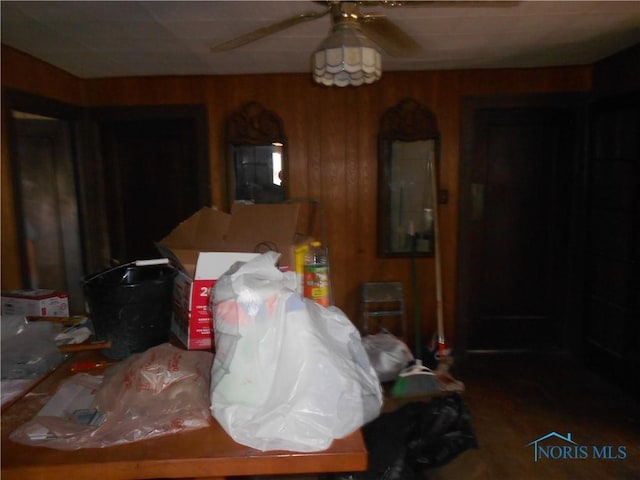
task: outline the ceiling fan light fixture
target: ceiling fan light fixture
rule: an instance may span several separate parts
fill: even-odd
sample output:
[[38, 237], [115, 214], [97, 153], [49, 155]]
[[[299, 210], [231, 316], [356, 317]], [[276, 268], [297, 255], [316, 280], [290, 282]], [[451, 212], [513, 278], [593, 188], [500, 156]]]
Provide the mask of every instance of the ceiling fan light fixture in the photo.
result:
[[351, 85], [355, 86], [373, 83], [381, 77], [381, 55], [375, 46], [358, 28], [346, 23], [334, 25], [330, 35], [321, 43], [312, 56], [313, 70], [313, 77], [316, 82], [328, 86], [346, 86]]

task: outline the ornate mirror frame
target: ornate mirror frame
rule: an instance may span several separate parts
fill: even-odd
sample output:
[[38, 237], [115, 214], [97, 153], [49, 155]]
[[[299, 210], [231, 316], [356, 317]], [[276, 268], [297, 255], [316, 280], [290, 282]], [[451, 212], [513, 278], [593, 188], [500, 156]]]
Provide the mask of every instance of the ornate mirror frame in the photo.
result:
[[286, 154], [286, 139], [282, 121], [278, 115], [266, 109], [257, 102], [248, 102], [230, 116], [225, 123], [227, 196], [229, 210], [233, 203], [238, 201], [256, 203], [282, 203], [288, 196], [287, 186], [288, 169]]
[[433, 168], [438, 166], [440, 136], [435, 116], [430, 110], [411, 98], [405, 98], [385, 112], [381, 118], [378, 139], [378, 255], [382, 257], [406, 257], [414, 254], [418, 256], [432, 256], [434, 252], [433, 229], [433, 207], [437, 197], [434, 187]]

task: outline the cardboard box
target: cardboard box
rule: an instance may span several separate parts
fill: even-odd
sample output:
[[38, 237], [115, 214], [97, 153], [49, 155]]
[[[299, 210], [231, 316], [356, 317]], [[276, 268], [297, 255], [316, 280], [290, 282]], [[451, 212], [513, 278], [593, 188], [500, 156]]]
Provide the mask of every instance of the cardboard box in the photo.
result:
[[180, 271], [174, 282], [172, 333], [189, 349], [195, 350], [206, 349], [211, 349], [213, 345], [213, 313], [210, 308], [210, 300], [212, 289], [218, 279], [237, 261], [247, 262], [260, 254], [254, 253], [215, 252], [200, 252], [196, 262], [195, 271], [193, 275], [188, 274], [184, 271]]
[[172, 331], [188, 349], [211, 349], [213, 342], [213, 317], [209, 307], [211, 290], [216, 280], [237, 261], [247, 261], [266, 251], [273, 250], [280, 252], [279, 266], [296, 271], [296, 247], [300, 241], [295, 232], [298, 219], [298, 204], [261, 204], [253, 205], [235, 204], [230, 215], [206, 206], [181, 223], [156, 245], [161, 254], [171, 259], [180, 270], [174, 285], [174, 316], [172, 324]]
[[250, 205], [235, 203], [230, 215], [210, 207], [204, 207], [193, 215], [182, 222], [163, 239], [155, 244], [162, 254], [182, 265], [187, 272], [193, 274], [199, 252], [249, 252], [262, 253], [269, 250], [280, 252], [279, 266], [288, 267], [293, 271], [296, 265], [296, 247], [302, 242], [308, 242], [307, 238], [296, 234], [299, 204], [262, 204]]
[[54, 290], [38, 289], [30, 290], [17, 290], [2, 292], [1, 301], [1, 311], [3, 315], [47, 316], [69, 316], [68, 296], [66, 293], [58, 292]]

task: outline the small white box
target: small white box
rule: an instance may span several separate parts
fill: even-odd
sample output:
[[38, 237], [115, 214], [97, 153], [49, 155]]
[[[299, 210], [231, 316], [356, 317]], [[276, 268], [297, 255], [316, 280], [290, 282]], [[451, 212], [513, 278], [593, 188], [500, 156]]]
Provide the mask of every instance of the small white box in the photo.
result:
[[69, 316], [68, 295], [65, 293], [53, 290], [39, 289], [32, 289], [30, 290], [15, 290], [2, 292], [1, 301], [1, 311], [3, 315], [45, 316], [45, 317], [64, 316]]

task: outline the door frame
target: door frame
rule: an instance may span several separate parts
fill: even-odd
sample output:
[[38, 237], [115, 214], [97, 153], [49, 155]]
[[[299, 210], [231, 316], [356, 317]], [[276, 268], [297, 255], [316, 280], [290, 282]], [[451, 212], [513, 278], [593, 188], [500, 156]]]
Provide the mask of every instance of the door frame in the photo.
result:
[[466, 240], [469, 236], [472, 221], [471, 192], [472, 168], [475, 156], [475, 112], [482, 109], [494, 109], [559, 107], [573, 110], [580, 139], [575, 147], [576, 153], [573, 160], [572, 170], [575, 181], [570, 194], [571, 202], [572, 222], [569, 228], [572, 255], [568, 262], [568, 277], [567, 296], [563, 309], [566, 320], [563, 330], [561, 343], [564, 349], [575, 353], [579, 348], [581, 325], [579, 310], [583, 296], [582, 261], [585, 245], [580, 233], [585, 227], [585, 206], [586, 184], [585, 180], [586, 156], [586, 112], [590, 97], [588, 93], [542, 93], [538, 94], [480, 96], [469, 96], [462, 99], [461, 111], [460, 143], [458, 223], [456, 287], [455, 309], [456, 313], [456, 349], [462, 355], [466, 355], [471, 318], [470, 300], [471, 280], [469, 275], [472, 263], [470, 249], [466, 248]]

